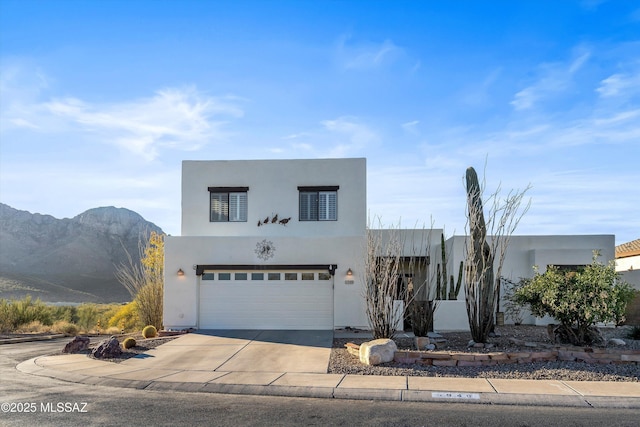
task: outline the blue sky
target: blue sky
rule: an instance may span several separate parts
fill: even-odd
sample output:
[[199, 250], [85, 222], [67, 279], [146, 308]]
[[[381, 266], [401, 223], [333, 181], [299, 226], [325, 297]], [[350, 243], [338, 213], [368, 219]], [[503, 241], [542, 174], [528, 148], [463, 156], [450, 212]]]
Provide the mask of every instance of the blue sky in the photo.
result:
[[449, 235], [464, 233], [465, 197], [462, 178], [468, 165], [485, 175], [488, 192], [501, 185], [504, 191], [530, 186], [531, 208], [518, 227], [517, 234], [615, 234], [617, 245], [640, 237], [640, 8], [638, 1], [287, 1], [65, 1], [1, 0], [0, 5], [0, 201], [19, 209], [71, 218], [89, 208], [111, 205], [133, 209], [171, 234], [180, 235], [180, 169], [182, 160], [367, 157], [368, 212], [388, 224], [444, 227]]

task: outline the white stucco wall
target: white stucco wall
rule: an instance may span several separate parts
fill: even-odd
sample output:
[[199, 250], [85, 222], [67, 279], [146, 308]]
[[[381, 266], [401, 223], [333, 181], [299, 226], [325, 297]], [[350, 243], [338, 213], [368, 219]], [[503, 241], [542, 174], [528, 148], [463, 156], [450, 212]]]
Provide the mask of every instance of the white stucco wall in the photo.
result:
[[[362, 158], [349, 159], [268, 160], [213, 161], [184, 161], [182, 167], [182, 236], [168, 237], [165, 243], [165, 296], [164, 317], [165, 327], [174, 328], [197, 327], [199, 286], [200, 280], [191, 266], [217, 264], [266, 266], [271, 265], [338, 264], [334, 279], [334, 327], [349, 326], [363, 328], [366, 323], [361, 277], [365, 246], [366, 214], [366, 160]], [[337, 221], [299, 221], [299, 186], [339, 186], [337, 204], [338, 208]], [[209, 187], [249, 187], [247, 194], [247, 222], [209, 222], [210, 204]], [[255, 254], [256, 244], [266, 239], [271, 241], [276, 249], [273, 257], [266, 262]], [[285, 226], [277, 223], [258, 226], [258, 221], [277, 214], [279, 219], [292, 218]], [[350, 267], [354, 275], [347, 280], [346, 272]], [[184, 276], [176, 275], [179, 268], [185, 272]]]
[[635, 256], [625, 257], [616, 259], [616, 271], [623, 272], [633, 270], [640, 270], [640, 254]]
[[[266, 261], [260, 260], [254, 252], [257, 242], [262, 240], [263, 236], [224, 237], [198, 236], [178, 237], [168, 236], [165, 241], [165, 294], [164, 317], [165, 327], [175, 329], [197, 327], [197, 303], [199, 279], [192, 266], [203, 264], [252, 264], [265, 266], [287, 264], [338, 264], [334, 279], [334, 327], [350, 326], [364, 329], [367, 324], [364, 306], [362, 280], [364, 245], [364, 238], [355, 236], [347, 237], [308, 237], [302, 241], [295, 237], [269, 237], [275, 248], [274, 257]], [[347, 284], [347, 271], [350, 267], [353, 273], [352, 284]], [[179, 268], [185, 272], [184, 276], [176, 275]]]
[[[344, 159], [200, 161], [184, 161], [182, 165], [182, 236], [344, 236], [363, 235], [366, 225], [366, 159], [362, 158]], [[331, 186], [338, 185], [338, 221], [299, 221], [299, 197], [298, 186]], [[248, 222], [209, 222], [210, 207], [209, 187], [248, 187]], [[276, 214], [280, 219], [292, 217], [287, 225], [269, 224], [261, 227], [257, 226], [258, 221]]]
[[[534, 273], [533, 266], [537, 265], [541, 273], [545, 272], [548, 265], [579, 265], [591, 263], [594, 250], [598, 250], [601, 255], [598, 261], [606, 263], [613, 259], [615, 254], [615, 235], [566, 235], [544, 236], [516, 236], [511, 237], [504, 263], [501, 276], [517, 282], [520, 278], [532, 278]], [[459, 263], [465, 256], [466, 236], [454, 236], [447, 240], [446, 245], [451, 254], [451, 262], [448, 268], [456, 274]], [[546, 324], [554, 320], [548, 318], [540, 319], [526, 313], [524, 321], [525, 324]], [[459, 299], [465, 299], [464, 288], [459, 295]], [[504, 306], [504, 302], [500, 301], [501, 312]], [[505, 319], [506, 323], [511, 323], [511, 319]], [[501, 292], [502, 297], [505, 292]]]
[[629, 271], [624, 271], [620, 272], [622, 280], [623, 280], [628, 283], [637, 290], [640, 290], [640, 270], [631, 270]]
[[[606, 264], [615, 257], [615, 235], [558, 235], [554, 236], [513, 236], [510, 243], [501, 276], [517, 281], [521, 278], [531, 278], [534, 273], [533, 266], [538, 266], [539, 273], [544, 273], [549, 265], [586, 265], [592, 263], [593, 251], [597, 250], [600, 254], [599, 261]], [[558, 323], [551, 317], [538, 318], [526, 312], [523, 323], [527, 324], [546, 325], [550, 323]], [[504, 301], [500, 301], [500, 312], [504, 307]], [[505, 323], [512, 323], [512, 319], [506, 318]]]

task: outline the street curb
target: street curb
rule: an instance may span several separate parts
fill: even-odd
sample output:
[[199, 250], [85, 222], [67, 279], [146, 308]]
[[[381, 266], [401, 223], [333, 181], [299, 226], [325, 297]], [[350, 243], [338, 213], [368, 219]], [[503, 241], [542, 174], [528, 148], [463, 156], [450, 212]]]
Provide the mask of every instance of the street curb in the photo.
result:
[[55, 339], [60, 338], [64, 338], [67, 336], [64, 334], [55, 334], [51, 335], [40, 336], [26, 337], [22, 337], [10, 338], [0, 339], [0, 345], [8, 344], [21, 343], [35, 341], [43, 341]]
[[334, 387], [295, 386], [205, 383], [171, 382], [140, 380], [133, 380], [88, 376], [71, 372], [60, 371], [41, 367], [36, 364], [37, 356], [17, 365], [16, 369], [22, 373], [39, 376], [43, 376], [74, 383], [155, 391], [166, 391], [196, 393], [206, 393], [287, 397], [382, 401], [426, 402], [447, 404], [454, 403], [529, 406], [602, 408], [631, 409], [640, 409], [640, 397], [583, 396], [489, 393], [472, 393], [468, 396], [447, 395], [443, 396], [440, 392], [420, 390], [374, 389], [354, 389]]

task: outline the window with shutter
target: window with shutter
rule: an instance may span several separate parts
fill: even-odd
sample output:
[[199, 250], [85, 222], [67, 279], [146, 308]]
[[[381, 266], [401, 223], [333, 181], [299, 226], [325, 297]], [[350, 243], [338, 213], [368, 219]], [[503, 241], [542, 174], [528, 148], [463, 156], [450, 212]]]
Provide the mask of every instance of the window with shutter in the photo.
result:
[[300, 221], [310, 221], [317, 220], [318, 212], [318, 202], [317, 200], [318, 196], [317, 192], [300, 192]]
[[247, 222], [248, 200], [247, 195], [248, 187], [209, 187], [210, 197], [210, 222]]
[[211, 193], [211, 205], [210, 222], [219, 222], [228, 221], [229, 205], [228, 197], [228, 193]]
[[247, 222], [247, 193], [229, 193], [229, 221], [242, 222]]
[[337, 194], [338, 186], [324, 186], [322, 187], [298, 187], [299, 191], [299, 199], [300, 203], [299, 214], [300, 221], [333, 221], [337, 220]]
[[319, 192], [318, 196], [319, 200], [318, 205], [319, 205], [318, 220], [326, 221], [327, 220], [337, 220], [337, 192]]

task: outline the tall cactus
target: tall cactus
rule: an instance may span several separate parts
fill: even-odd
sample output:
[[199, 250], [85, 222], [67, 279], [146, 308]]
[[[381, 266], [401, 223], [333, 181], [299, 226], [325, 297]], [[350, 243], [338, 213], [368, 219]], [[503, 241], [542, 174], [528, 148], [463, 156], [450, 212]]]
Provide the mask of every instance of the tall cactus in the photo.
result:
[[494, 280], [493, 262], [494, 258], [489, 245], [486, 240], [487, 236], [487, 228], [485, 223], [481, 196], [482, 194], [476, 171], [470, 166], [466, 171], [466, 183], [468, 220], [470, 232], [466, 258], [468, 267], [466, 281], [466, 301], [468, 316], [472, 339], [477, 342], [486, 342], [494, 326], [494, 313], [497, 300], [496, 284]]
[[447, 270], [447, 258], [446, 251], [444, 234], [441, 234], [441, 257], [442, 267], [441, 271], [442, 277], [441, 281], [442, 285], [442, 292], [441, 299], [447, 299], [447, 285], [448, 281]]
[[[447, 257], [444, 234], [441, 234], [441, 263], [437, 264], [436, 281], [436, 299], [443, 300], [456, 300], [459, 293], [462, 281], [463, 267], [464, 262], [461, 260], [457, 283], [454, 283], [454, 275], [447, 277]], [[449, 283], [449, 290], [447, 288]]]
[[450, 274], [450, 285], [448, 299], [451, 300], [456, 300], [459, 293], [462, 282], [464, 261], [460, 262], [457, 281], [454, 285], [454, 276]]

